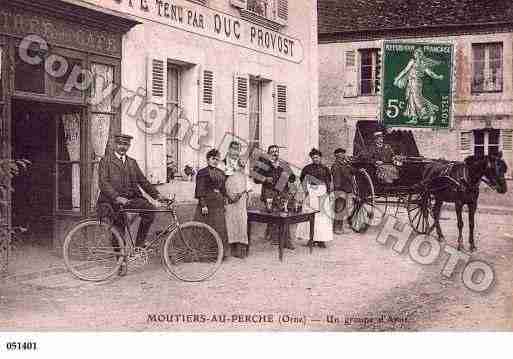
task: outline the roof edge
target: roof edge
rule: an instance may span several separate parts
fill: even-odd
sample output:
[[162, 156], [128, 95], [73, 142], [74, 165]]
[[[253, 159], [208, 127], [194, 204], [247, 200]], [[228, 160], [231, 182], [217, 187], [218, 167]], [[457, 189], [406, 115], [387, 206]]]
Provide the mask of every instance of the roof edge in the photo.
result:
[[[338, 31], [334, 32], [318, 33], [318, 42], [323, 43], [336, 42], [342, 40], [347, 40], [363, 38], [369, 38], [386, 37], [387, 35], [396, 37], [402, 34], [411, 34], [407, 37], [419, 37], [425, 35], [435, 36], [441, 33], [445, 36], [449, 33], [454, 33], [454, 35], [458, 35], [471, 32], [480, 33], [488, 33], [492, 30], [495, 32], [506, 32], [513, 31], [513, 20], [506, 22], [496, 22], [469, 24], [463, 25], [458, 24], [438, 25], [431, 25], [412, 27], [401, 27], [389, 28], [371, 29], [348, 31]], [[504, 26], [504, 29], [499, 28]], [[419, 34], [412, 34], [415, 32]], [[456, 29], [459, 31], [454, 31]]]
[[120, 33], [126, 33], [133, 27], [141, 22], [126, 14], [117, 12], [80, 0], [0, 0], [0, 4], [5, 4], [8, 6], [19, 7], [33, 12], [45, 14], [90, 26]]

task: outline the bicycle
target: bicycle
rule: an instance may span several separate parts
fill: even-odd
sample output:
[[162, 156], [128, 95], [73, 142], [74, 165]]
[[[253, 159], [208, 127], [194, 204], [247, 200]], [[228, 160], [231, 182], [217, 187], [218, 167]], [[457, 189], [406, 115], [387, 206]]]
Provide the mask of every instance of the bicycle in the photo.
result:
[[[191, 221], [180, 224], [173, 199], [164, 201], [165, 207], [152, 210], [138, 209], [120, 209], [120, 215], [124, 216], [124, 231], [128, 236], [122, 235], [117, 228], [107, 222], [94, 218], [89, 218], [78, 223], [66, 233], [63, 248], [63, 255], [66, 266], [75, 277], [88, 281], [103, 281], [116, 274], [124, 263], [128, 267], [129, 262], [142, 262], [142, 266], [148, 263], [151, 253], [160, 251], [163, 264], [168, 274], [175, 278], [187, 282], [197, 282], [205, 280], [213, 276], [221, 265], [223, 257], [223, 244], [217, 232], [210, 226], [201, 222]], [[140, 213], [143, 212], [171, 213], [171, 221], [164, 230], [155, 233], [155, 237], [145, 243], [145, 247], [136, 247], [129, 226], [128, 213]]]

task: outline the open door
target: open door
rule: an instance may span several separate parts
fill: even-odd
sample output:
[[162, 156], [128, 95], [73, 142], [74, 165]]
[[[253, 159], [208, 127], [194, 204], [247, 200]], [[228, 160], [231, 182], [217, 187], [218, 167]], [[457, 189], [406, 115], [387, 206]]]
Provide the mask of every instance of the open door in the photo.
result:
[[35, 102], [15, 100], [12, 104], [12, 147], [13, 157], [26, 159], [31, 162], [29, 170], [21, 176], [15, 177], [12, 182], [14, 190], [12, 197], [12, 225], [27, 228], [26, 237], [36, 244], [51, 248], [54, 244], [57, 221], [65, 221], [81, 215], [84, 203], [83, 193], [81, 153], [82, 149], [82, 110], [75, 106], [51, 104], [44, 104]]

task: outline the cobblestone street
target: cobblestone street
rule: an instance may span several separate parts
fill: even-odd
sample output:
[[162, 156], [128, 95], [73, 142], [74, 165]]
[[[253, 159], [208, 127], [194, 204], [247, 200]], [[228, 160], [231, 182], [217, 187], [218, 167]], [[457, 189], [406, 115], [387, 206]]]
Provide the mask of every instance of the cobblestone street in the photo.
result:
[[[513, 330], [513, 271], [511, 267], [513, 239], [503, 233], [512, 231], [509, 215], [479, 214], [476, 228], [478, 251], [472, 258], [483, 260], [491, 265], [495, 272], [495, 284], [485, 293], [476, 293], [466, 288], [461, 279], [463, 265], [459, 264], [451, 278], [442, 277], [441, 271], [448, 257], [445, 251], [433, 265], [416, 264], [408, 255], [407, 248], [401, 256], [391, 248], [392, 240], [385, 246], [376, 241], [379, 229], [373, 228], [363, 235], [350, 232], [336, 237], [326, 249], [315, 248], [311, 255], [301, 241], [295, 251], [286, 251], [283, 263], [279, 263], [277, 249], [256, 235], [250, 256], [244, 260], [231, 257], [211, 280], [201, 283], [184, 283], [169, 278], [156, 258], [145, 268], [129, 269], [128, 276], [101, 283], [89, 283], [76, 280], [67, 273], [16, 283], [7, 283], [0, 287], [0, 330], [140, 330], [144, 331], [219, 330], [317, 330], [321, 331], [378, 330]], [[454, 212], [446, 212], [442, 224], [448, 245], [456, 245], [456, 222]]]

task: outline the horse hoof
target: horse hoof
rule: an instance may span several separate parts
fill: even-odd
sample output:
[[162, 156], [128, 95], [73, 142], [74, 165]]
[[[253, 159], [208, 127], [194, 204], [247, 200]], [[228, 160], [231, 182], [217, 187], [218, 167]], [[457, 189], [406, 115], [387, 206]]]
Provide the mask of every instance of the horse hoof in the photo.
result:
[[445, 241], [445, 237], [441, 235], [442, 236], [438, 236], [437, 240], [439, 241], [437, 242], [444, 242]]
[[469, 250], [471, 251], [469, 252], [473, 252], [477, 251], [477, 248], [475, 246], [471, 246]]
[[463, 245], [458, 245], [457, 248], [457, 250], [461, 252], [461, 250], [462, 252], [464, 248]]

